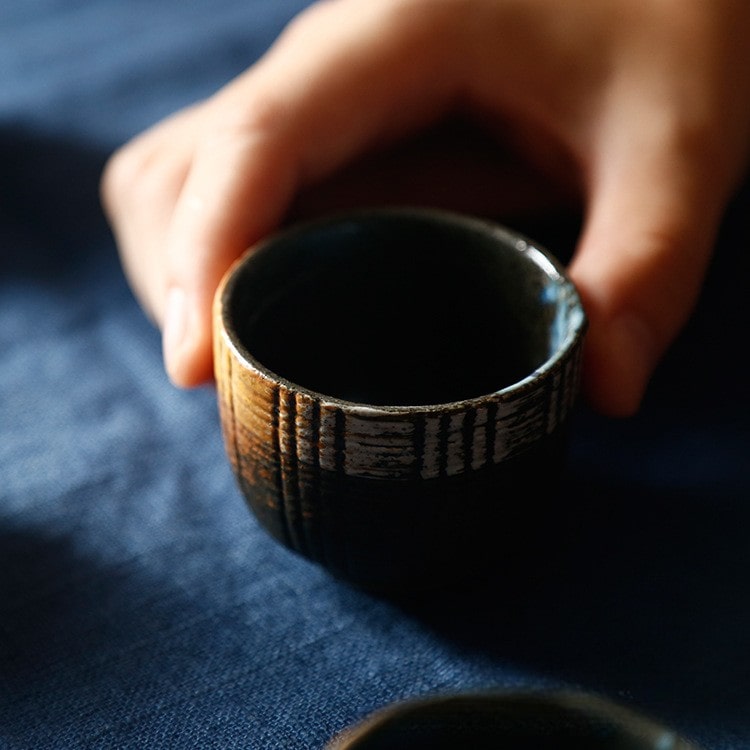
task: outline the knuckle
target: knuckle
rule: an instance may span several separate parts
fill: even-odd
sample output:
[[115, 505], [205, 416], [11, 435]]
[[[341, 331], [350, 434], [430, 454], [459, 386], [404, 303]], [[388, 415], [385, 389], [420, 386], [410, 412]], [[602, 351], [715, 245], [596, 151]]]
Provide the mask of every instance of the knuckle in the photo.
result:
[[110, 156], [104, 167], [100, 183], [100, 191], [105, 208], [111, 213], [116, 213], [118, 206], [125, 202], [129, 202], [133, 195], [137, 195], [144, 176], [148, 173], [154, 156], [136, 144], [127, 144], [116, 151]]
[[100, 182], [100, 193], [103, 206], [108, 215], [114, 219], [126, 212], [152, 211], [170, 198], [183, 179], [187, 168], [178, 157], [165, 158], [163, 150], [148, 144], [136, 142], [125, 146], [113, 153], [105, 164]]

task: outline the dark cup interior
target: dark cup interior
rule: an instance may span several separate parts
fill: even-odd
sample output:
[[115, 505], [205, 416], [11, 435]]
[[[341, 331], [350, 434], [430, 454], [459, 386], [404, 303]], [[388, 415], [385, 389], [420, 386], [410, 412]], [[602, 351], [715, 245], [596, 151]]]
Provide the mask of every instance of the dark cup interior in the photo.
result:
[[322, 222], [283, 234], [258, 249], [234, 277], [230, 288], [229, 321], [240, 347], [265, 369], [299, 386], [334, 398], [376, 405], [418, 405], [446, 403], [486, 395], [519, 381], [540, 366], [554, 350], [560, 293], [552, 276], [515, 246], [515, 238], [491, 233], [484, 225], [448, 221], [432, 215], [405, 212], [381, 215], [374, 211], [340, 221]]
[[456, 750], [467, 748], [474, 750], [682, 750], [698, 750], [670, 730], [638, 714], [588, 695], [554, 696], [518, 695], [503, 696], [460, 696], [416, 702], [412, 705], [399, 705], [366, 723], [349, 738], [332, 745], [337, 750]]

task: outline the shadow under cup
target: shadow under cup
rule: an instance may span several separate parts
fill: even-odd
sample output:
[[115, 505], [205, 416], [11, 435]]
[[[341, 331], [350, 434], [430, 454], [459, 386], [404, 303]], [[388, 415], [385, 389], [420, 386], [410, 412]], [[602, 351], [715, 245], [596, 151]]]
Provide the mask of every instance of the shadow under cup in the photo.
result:
[[357, 585], [378, 589], [433, 587], [486, 568], [504, 543], [524, 530], [523, 515], [548, 489], [564, 465], [567, 425], [578, 392], [580, 352], [587, 323], [576, 290], [552, 255], [506, 228], [475, 218], [428, 210], [382, 209], [336, 217], [287, 229], [253, 248], [228, 271], [216, 295], [215, 368], [225, 444], [240, 487], [261, 524], [281, 543]]

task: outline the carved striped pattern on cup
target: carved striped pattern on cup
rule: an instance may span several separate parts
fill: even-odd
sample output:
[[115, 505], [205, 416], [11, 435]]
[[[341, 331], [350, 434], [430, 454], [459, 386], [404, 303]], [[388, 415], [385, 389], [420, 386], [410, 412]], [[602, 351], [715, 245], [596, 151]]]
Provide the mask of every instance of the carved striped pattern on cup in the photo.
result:
[[254, 510], [284, 543], [311, 558], [326, 563], [329, 557], [324, 540], [333, 537], [327, 523], [336, 521], [324, 508], [319, 457], [321, 415], [319, 404], [313, 399], [301, 397], [277, 385], [240, 363], [220, 332], [215, 342], [216, 376], [219, 406], [226, 450], [242, 490], [252, 503]]
[[[221, 378], [217, 372], [224, 421], [233, 425], [225, 430], [227, 448], [235, 468], [252, 483], [276, 487], [281, 497], [293, 499], [304, 517], [306, 504], [315, 500], [315, 483], [318, 472], [366, 478], [389, 480], [432, 479], [475, 471], [501, 462], [528, 449], [539, 439], [554, 432], [567, 418], [577, 398], [580, 371], [580, 353], [515, 391], [453, 406], [449, 409], [389, 410], [324, 400], [320, 401], [309, 394], [292, 390], [235, 361], [225, 362]], [[232, 353], [224, 345], [224, 356], [233, 360]], [[314, 540], [299, 540], [305, 546], [316, 545]], [[293, 535], [295, 525], [292, 521], [289, 533]]]

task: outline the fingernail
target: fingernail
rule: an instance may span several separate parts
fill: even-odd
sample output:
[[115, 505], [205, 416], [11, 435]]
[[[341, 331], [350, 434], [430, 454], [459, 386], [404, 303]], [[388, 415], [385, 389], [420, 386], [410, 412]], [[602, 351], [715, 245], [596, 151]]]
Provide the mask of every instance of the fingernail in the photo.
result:
[[179, 382], [179, 375], [181, 360], [181, 356], [188, 328], [187, 322], [188, 314], [187, 295], [181, 287], [172, 287], [167, 294], [162, 339], [164, 361], [167, 373], [173, 382]]

